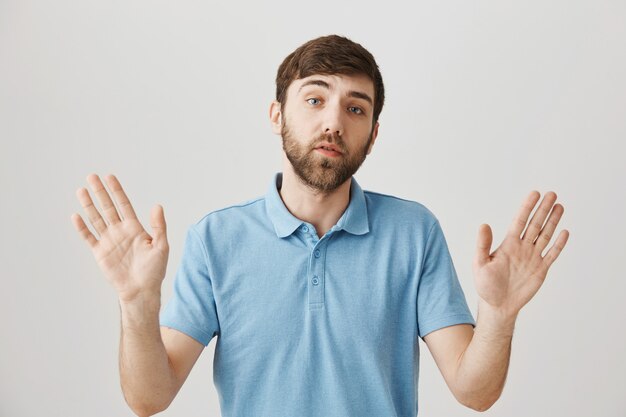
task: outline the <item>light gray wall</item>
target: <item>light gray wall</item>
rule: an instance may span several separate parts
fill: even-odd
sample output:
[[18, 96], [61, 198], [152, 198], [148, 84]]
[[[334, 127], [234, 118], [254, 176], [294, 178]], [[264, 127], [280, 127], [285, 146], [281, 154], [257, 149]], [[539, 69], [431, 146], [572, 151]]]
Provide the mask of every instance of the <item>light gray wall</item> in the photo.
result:
[[[116, 296], [69, 220], [73, 211], [82, 213], [74, 193], [89, 173], [115, 173], [127, 190], [143, 223], [152, 205], [164, 205], [172, 250], [162, 295], [169, 298], [186, 228], [210, 210], [264, 194], [272, 173], [280, 169], [280, 138], [271, 133], [268, 116], [276, 69], [286, 55], [308, 39], [332, 33], [345, 35], [369, 48], [379, 62], [388, 94], [377, 145], [357, 176], [362, 187], [420, 201], [440, 218], [464, 289], [475, 315], [476, 299], [471, 268], [477, 229], [482, 221], [491, 224], [498, 245], [524, 196], [532, 189], [556, 191], [566, 210], [561, 225], [571, 231], [570, 241], [539, 293], [522, 311], [517, 325], [509, 376], [503, 396], [486, 416], [626, 416], [626, 378], [624, 321], [626, 206], [624, 152], [626, 133], [626, 7], [624, 1], [455, 1], [415, 3], [407, 8], [390, 2], [229, 2], [0, 0], [0, 253], [2, 333], [0, 337], [0, 416], [131, 416], [120, 391], [117, 365], [119, 314]], [[217, 416], [220, 408], [212, 380], [213, 339], [165, 416]], [[475, 413], [456, 404], [423, 343], [420, 416], [471, 416]]]

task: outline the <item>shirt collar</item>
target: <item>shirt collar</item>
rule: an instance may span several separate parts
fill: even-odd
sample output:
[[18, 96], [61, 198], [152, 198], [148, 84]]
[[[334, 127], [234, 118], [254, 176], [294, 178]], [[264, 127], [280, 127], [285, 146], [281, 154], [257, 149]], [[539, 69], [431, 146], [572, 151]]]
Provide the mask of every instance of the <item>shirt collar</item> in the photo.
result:
[[[273, 224], [277, 236], [281, 238], [291, 235], [303, 222], [290, 213], [284, 204], [278, 191], [282, 184], [282, 173], [275, 174], [271, 182], [267, 193], [265, 197], [267, 213]], [[344, 230], [352, 234], [361, 235], [369, 232], [367, 207], [364, 193], [354, 177], [351, 177], [350, 200], [348, 206], [334, 227], [337, 230]]]

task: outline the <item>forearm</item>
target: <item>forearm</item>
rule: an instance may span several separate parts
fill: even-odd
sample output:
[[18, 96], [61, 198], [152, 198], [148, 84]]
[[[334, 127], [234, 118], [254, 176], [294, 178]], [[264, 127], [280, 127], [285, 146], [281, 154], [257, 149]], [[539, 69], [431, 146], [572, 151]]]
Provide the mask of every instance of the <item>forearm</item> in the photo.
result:
[[477, 410], [483, 411], [489, 408], [500, 396], [504, 386], [509, 365], [512, 338], [516, 317], [506, 316], [497, 313], [488, 308], [479, 306], [477, 321], [471, 341], [460, 358], [456, 378], [456, 387], [465, 404]]
[[130, 303], [120, 302], [121, 318], [121, 330], [119, 362], [121, 385], [126, 400], [130, 407], [140, 416], [154, 414], [166, 408], [175, 394], [174, 374], [171, 369], [167, 353], [161, 337], [159, 322], [160, 294], [155, 294]]

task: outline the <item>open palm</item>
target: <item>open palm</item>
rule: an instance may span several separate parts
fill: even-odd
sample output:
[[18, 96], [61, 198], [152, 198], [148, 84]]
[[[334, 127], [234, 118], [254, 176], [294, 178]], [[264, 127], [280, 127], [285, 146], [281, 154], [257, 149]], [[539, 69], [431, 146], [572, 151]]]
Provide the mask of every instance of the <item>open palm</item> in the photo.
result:
[[511, 225], [503, 242], [493, 253], [490, 252], [493, 238], [491, 228], [484, 223], [479, 230], [476, 256], [473, 265], [476, 289], [480, 298], [492, 307], [510, 315], [515, 315], [537, 292], [545, 280], [548, 270], [564, 248], [569, 235], [568, 230], [562, 230], [554, 243], [544, 256], [542, 253], [549, 243], [564, 211], [563, 205], [555, 204], [557, 196], [553, 191], [547, 193], [530, 221], [527, 220], [540, 197], [539, 192], [533, 191], [527, 197]]
[[72, 221], [76, 229], [90, 247], [98, 265], [117, 291], [120, 300], [131, 301], [144, 291], [159, 292], [166, 271], [169, 249], [166, 233], [166, 226], [162, 207], [158, 205], [152, 209], [150, 221], [154, 236], [148, 234], [137, 218], [133, 208], [118, 180], [112, 174], [106, 177], [107, 183], [119, 208], [119, 213], [112, 199], [97, 175], [92, 174], [86, 177], [101, 206], [104, 217], [98, 212], [87, 190], [83, 187], [77, 190], [77, 197], [91, 224], [99, 235], [99, 239], [90, 231], [81, 217], [76, 213], [72, 215]]

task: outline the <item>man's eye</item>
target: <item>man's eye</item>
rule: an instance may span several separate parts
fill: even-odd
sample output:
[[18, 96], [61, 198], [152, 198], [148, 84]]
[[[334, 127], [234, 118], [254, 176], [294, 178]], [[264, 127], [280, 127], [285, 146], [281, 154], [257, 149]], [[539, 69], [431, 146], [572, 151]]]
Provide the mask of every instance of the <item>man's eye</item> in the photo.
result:
[[354, 107], [349, 107], [350, 110], [354, 109], [357, 111], [353, 111], [353, 113], [358, 114], [363, 114], [363, 110], [357, 107], [356, 107], [352, 106]]
[[308, 101], [309, 103], [314, 105], [317, 103], [311, 103], [311, 100], [315, 100], [315, 101], [319, 102], [319, 99], [315, 98], [311, 98], [307, 99], [307, 103]]

